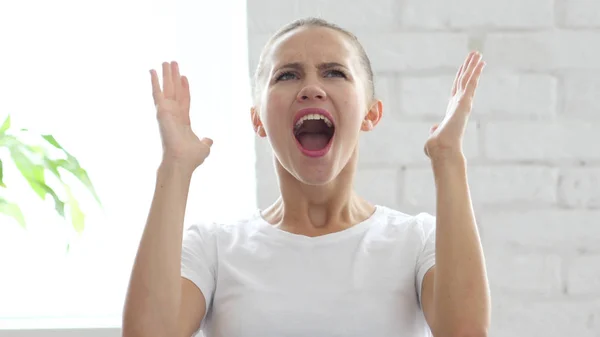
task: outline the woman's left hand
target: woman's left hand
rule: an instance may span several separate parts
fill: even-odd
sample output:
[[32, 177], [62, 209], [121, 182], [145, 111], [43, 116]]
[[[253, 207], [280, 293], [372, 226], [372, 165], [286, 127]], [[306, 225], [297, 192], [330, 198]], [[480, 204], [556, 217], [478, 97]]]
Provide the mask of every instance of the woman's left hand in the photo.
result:
[[442, 122], [436, 125], [431, 128], [429, 137], [425, 144], [424, 150], [426, 155], [432, 160], [445, 158], [450, 156], [463, 155], [462, 146], [463, 136], [465, 132], [469, 116], [472, 108], [473, 100], [480, 76], [485, 65], [482, 56], [479, 52], [470, 52], [465, 61], [458, 71], [452, 87], [451, 96], [447, 109], [446, 114]]

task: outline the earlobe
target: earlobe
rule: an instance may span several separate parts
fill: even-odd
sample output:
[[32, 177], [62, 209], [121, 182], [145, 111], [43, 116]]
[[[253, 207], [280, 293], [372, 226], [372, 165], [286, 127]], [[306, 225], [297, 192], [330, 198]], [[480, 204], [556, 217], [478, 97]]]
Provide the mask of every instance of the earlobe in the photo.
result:
[[370, 131], [378, 124], [381, 119], [383, 112], [383, 105], [380, 100], [376, 100], [371, 106], [367, 112], [362, 123], [361, 128], [362, 131]]
[[255, 107], [251, 107], [251, 118], [253, 126], [253, 128], [256, 134], [260, 137], [266, 137], [266, 132], [264, 128], [260, 119], [260, 115], [258, 111]]
[[361, 130], [364, 131], [371, 131], [373, 128], [373, 124], [371, 120], [365, 119], [364, 119], [362, 123]]

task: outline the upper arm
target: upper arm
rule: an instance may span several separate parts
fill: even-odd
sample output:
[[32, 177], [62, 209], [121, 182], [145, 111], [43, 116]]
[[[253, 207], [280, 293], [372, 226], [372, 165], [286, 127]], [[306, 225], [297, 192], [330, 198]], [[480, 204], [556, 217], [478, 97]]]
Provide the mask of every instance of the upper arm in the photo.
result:
[[424, 314], [426, 320], [431, 330], [434, 331], [434, 324], [435, 320], [433, 306], [434, 308], [434, 289], [435, 269], [435, 265], [427, 271], [425, 275], [422, 283], [421, 298], [421, 302], [422, 310]]
[[180, 337], [191, 337], [200, 327], [201, 321], [203, 320], [206, 313], [206, 301], [205, 297], [199, 288], [191, 281], [182, 277], [181, 280], [181, 300], [179, 316], [179, 332]]
[[201, 323], [205, 316], [212, 299], [216, 285], [216, 272], [217, 258], [216, 239], [215, 232], [217, 227], [213, 224], [197, 224], [189, 227], [184, 234], [182, 244], [181, 267], [181, 294], [179, 318], [179, 329], [181, 337], [189, 337], [199, 330]]
[[436, 252], [436, 218], [428, 214], [421, 214], [420, 230], [421, 249], [417, 259], [416, 274], [416, 283], [421, 307], [427, 323], [432, 331], [434, 331], [435, 320], [434, 313], [434, 288]]

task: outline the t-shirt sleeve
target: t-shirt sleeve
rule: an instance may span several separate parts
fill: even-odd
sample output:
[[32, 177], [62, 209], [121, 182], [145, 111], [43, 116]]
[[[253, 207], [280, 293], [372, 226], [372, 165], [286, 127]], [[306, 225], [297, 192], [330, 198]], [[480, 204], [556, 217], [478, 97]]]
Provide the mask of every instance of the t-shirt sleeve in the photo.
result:
[[195, 224], [184, 230], [182, 245], [181, 272], [182, 277], [188, 279], [192, 282], [201, 290], [206, 302], [206, 313], [209, 310], [215, 289], [216, 277], [217, 249], [216, 244], [216, 224]]
[[421, 213], [418, 217], [421, 228], [422, 248], [417, 260], [416, 271], [416, 284], [419, 302], [421, 305], [421, 296], [423, 280], [425, 275], [435, 264], [435, 249], [436, 227], [436, 217], [426, 213]]

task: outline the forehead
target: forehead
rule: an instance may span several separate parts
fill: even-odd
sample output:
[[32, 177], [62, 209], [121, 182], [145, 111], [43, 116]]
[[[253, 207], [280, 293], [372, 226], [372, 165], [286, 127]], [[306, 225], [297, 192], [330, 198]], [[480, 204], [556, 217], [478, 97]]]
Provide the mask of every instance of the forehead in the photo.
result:
[[292, 62], [307, 62], [311, 63], [326, 62], [337, 62], [350, 64], [356, 57], [355, 48], [346, 36], [342, 33], [332, 29], [324, 27], [301, 27], [290, 32], [277, 39], [272, 45], [269, 58], [272, 66], [277, 66], [277, 64]]

